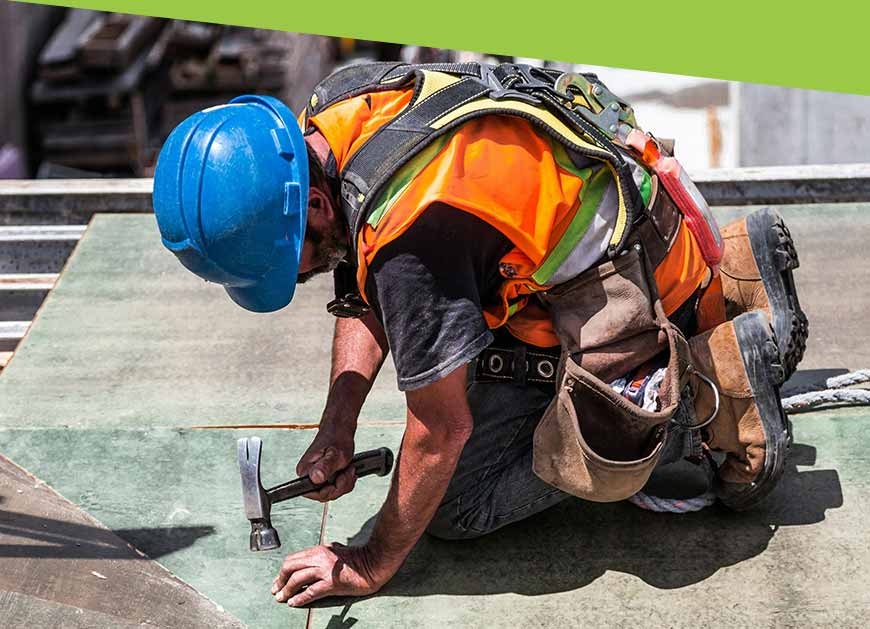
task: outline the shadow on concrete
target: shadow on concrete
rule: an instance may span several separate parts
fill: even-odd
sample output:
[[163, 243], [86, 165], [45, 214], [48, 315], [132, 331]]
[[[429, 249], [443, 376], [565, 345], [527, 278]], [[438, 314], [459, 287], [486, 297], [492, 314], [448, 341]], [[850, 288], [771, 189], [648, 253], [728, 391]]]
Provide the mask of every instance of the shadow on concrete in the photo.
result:
[[[576, 590], [589, 584], [610, 570], [637, 576], [651, 586], [663, 589], [682, 588], [702, 581], [724, 567], [734, 565], [764, 552], [779, 527], [809, 525], [825, 520], [826, 510], [841, 507], [844, 499], [836, 470], [797, 470], [798, 466], [814, 465], [816, 454], [815, 447], [794, 443], [783, 479], [770, 497], [755, 511], [736, 514], [717, 504], [697, 513], [679, 515], [650, 513], [626, 503], [597, 504], [570, 499], [541, 514], [476, 540], [450, 542], [424, 536], [395, 578], [375, 596], [482, 595], [512, 592], [529, 596]], [[370, 519], [348, 543], [360, 543], [367, 537], [374, 522]], [[351, 603], [349, 598], [322, 601], [318, 608]], [[334, 627], [343, 627], [348, 613], [346, 606]]]
[[345, 604], [340, 614], [331, 616], [325, 629], [349, 629], [358, 622], [358, 619], [353, 617], [348, 617], [348, 613], [352, 604]]
[[148, 557], [155, 559], [190, 546], [200, 539], [214, 533], [214, 527], [208, 526], [154, 528], [110, 530], [97, 526], [71, 522], [0, 509], [0, 558], [52, 558], [75, 559], [82, 558], [105, 559], [141, 559], [145, 558], [131, 549], [127, 542], [138, 548], [147, 550]]
[[782, 387], [782, 397], [787, 397], [808, 387], [822, 386], [828, 378], [840, 376], [850, 372], [850, 370], [845, 368], [826, 368], [822, 369], [811, 369], [797, 370], [787, 382]]

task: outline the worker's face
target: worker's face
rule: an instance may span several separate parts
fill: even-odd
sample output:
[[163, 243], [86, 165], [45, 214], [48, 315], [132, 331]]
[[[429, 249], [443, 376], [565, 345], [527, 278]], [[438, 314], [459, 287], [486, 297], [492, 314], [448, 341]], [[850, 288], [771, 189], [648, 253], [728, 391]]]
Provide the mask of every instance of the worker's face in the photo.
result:
[[347, 254], [347, 239], [344, 227], [337, 218], [333, 205], [328, 195], [316, 187], [312, 187], [310, 192], [306, 230], [298, 276], [297, 283], [304, 283], [313, 276], [332, 271]]

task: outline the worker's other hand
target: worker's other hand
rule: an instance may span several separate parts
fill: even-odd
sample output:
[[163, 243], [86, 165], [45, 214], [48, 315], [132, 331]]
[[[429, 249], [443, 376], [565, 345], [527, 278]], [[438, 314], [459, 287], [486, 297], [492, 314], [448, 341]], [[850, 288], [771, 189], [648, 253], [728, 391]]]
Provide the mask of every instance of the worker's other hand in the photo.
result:
[[313, 547], [287, 556], [271, 588], [271, 592], [278, 602], [285, 602], [292, 607], [304, 606], [316, 600], [329, 596], [363, 596], [378, 591], [390, 577], [378, 578], [371, 573], [372, 563], [367, 546], [347, 546], [337, 543]]
[[354, 451], [354, 442], [352, 436], [350, 438], [337, 434], [331, 430], [321, 428], [313, 441], [298, 463], [296, 471], [299, 476], [308, 475], [315, 484], [323, 484], [332, 479], [331, 483], [318, 491], [305, 494], [305, 497], [324, 502], [334, 500], [353, 490], [357, 479], [355, 470], [351, 467], [345, 470], [351, 462]]

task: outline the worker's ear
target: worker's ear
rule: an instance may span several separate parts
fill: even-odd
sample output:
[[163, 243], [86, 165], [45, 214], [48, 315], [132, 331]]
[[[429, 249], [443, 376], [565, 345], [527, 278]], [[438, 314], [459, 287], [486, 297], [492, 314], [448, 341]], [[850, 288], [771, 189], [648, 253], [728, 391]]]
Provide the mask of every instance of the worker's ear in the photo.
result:
[[335, 219], [335, 210], [330, 196], [316, 186], [311, 186], [309, 193], [309, 198], [308, 209], [309, 215], [313, 214], [317, 218], [322, 220], [331, 221]]

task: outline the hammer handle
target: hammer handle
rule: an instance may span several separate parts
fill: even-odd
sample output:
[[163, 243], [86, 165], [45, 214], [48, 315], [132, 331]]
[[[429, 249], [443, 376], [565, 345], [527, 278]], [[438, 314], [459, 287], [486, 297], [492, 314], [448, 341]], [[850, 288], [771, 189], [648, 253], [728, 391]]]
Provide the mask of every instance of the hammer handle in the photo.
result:
[[[353, 466], [356, 471], [357, 478], [374, 474], [384, 476], [391, 471], [393, 463], [393, 452], [388, 448], [382, 447], [377, 449], [355, 454], [349, 466], [339, 471], [336, 476]], [[272, 504], [303, 495], [315, 491], [332, 483], [332, 479], [325, 483], [318, 485], [312, 482], [310, 478], [306, 475], [266, 490], [267, 497]]]

